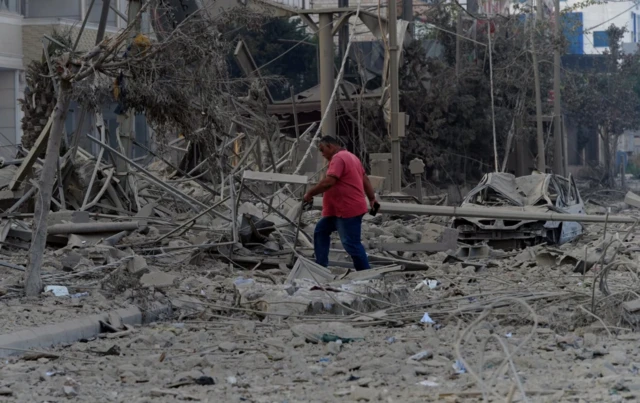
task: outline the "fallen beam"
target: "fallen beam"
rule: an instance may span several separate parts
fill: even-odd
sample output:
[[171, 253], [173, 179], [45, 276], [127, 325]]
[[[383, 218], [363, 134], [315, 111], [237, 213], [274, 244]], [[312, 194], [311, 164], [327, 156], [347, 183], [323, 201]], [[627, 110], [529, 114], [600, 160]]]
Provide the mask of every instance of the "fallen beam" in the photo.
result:
[[53, 120], [53, 115], [51, 115], [48, 120], [45, 126], [38, 137], [35, 143], [30, 150], [28, 154], [16, 172], [14, 177], [9, 186], [9, 190], [17, 190], [31, 170], [39, 155], [45, 150]]
[[[203, 209], [207, 209], [209, 206], [179, 191], [170, 185], [161, 180], [138, 164], [133, 161], [106, 144], [95, 138], [87, 134], [87, 138], [93, 142], [100, 145], [110, 152], [114, 155], [122, 159], [138, 170], [137, 174], [144, 176], [156, 185], [184, 201], [198, 212], [197, 206]], [[227, 221], [231, 221], [230, 218], [214, 210], [210, 210], [211, 213]]]
[[70, 234], [93, 233], [111, 232], [116, 233], [122, 231], [130, 231], [138, 229], [141, 225], [137, 220], [132, 222], [106, 222], [84, 223], [78, 223], [56, 224], [49, 227], [47, 233], [52, 235], [59, 234]]
[[[398, 203], [380, 202], [380, 213], [389, 214], [400, 214], [427, 215], [453, 217], [506, 219], [523, 220], [537, 220], [571, 222], [594, 223], [624, 223], [633, 224], [640, 220], [639, 218], [629, 216], [611, 215], [596, 215], [566, 214], [553, 212], [545, 213], [539, 213], [526, 210], [522, 208], [487, 208], [423, 205]], [[320, 211], [322, 207], [322, 198], [314, 198], [313, 204], [313, 208]]]

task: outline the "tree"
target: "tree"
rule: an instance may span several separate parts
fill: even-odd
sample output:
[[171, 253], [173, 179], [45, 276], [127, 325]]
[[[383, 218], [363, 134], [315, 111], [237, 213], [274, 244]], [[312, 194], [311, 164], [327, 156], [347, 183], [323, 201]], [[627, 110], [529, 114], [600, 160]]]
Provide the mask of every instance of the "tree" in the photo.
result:
[[[546, 93], [551, 83], [552, 38], [541, 34], [545, 29], [545, 23], [538, 24], [535, 36], [525, 31], [525, 18], [531, 14], [522, 13], [489, 21], [480, 19], [462, 27], [461, 32], [476, 31], [459, 42], [461, 47], [460, 71], [456, 77], [456, 14], [463, 11], [454, 4], [442, 4], [425, 16], [424, 21], [436, 28], [427, 29], [425, 37], [413, 42], [404, 52], [404, 64], [401, 71], [401, 108], [412, 117], [403, 144], [403, 157], [406, 162], [415, 157], [424, 158], [428, 168], [444, 173], [444, 181], [457, 183], [476, 180], [485, 172], [494, 170], [493, 132], [490, 90], [490, 70], [488, 60], [488, 27], [491, 32], [496, 129], [500, 166], [516, 142], [528, 143], [535, 135], [535, 121], [528, 120], [536, 114], [533, 63], [530, 50], [531, 37], [536, 37], [536, 54], [539, 58], [542, 93]], [[428, 55], [426, 49], [441, 49]], [[535, 156], [534, 146], [531, 152]]]
[[[284, 85], [280, 82], [273, 83], [269, 88], [274, 98], [280, 100], [290, 97], [290, 87], [294, 88], [296, 92], [304, 91], [318, 83], [317, 68], [317, 37], [307, 35], [305, 26], [299, 19], [269, 18], [265, 23], [256, 28], [242, 26], [234, 31], [233, 40], [243, 39], [248, 47], [258, 67], [264, 66], [261, 70], [261, 75], [275, 77], [285, 78]], [[230, 63], [232, 76], [241, 78], [242, 74], [236, 63]]]
[[635, 129], [640, 125], [640, 97], [638, 91], [638, 79], [640, 75], [640, 55], [636, 53], [631, 55], [623, 54], [621, 50], [622, 39], [626, 29], [611, 25], [607, 30], [609, 49], [604, 52], [605, 60], [604, 69], [585, 72], [568, 73], [568, 79], [564, 89], [564, 98], [566, 106], [571, 116], [577, 120], [580, 131], [587, 133], [596, 133], [602, 141], [604, 160], [604, 174], [603, 183], [611, 187], [614, 185], [615, 156], [620, 135], [626, 130]]
[[[120, 103], [122, 110], [132, 109], [145, 114], [148, 121], [160, 132], [182, 133], [191, 140], [200, 141], [207, 146], [208, 155], [218, 155], [223, 151], [216, 149], [217, 139], [228, 131], [232, 118], [236, 116], [236, 102], [229, 96], [231, 83], [225, 56], [231, 50], [231, 44], [221, 38], [217, 25], [232, 20], [239, 24], [259, 17], [244, 10], [224, 14], [225, 21], [215, 21], [195, 15], [187, 19], [160, 41], [153, 41], [140, 33], [132, 39], [133, 23], [115, 37], [107, 38], [88, 53], [64, 51], [52, 60], [54, 77], [60, 85], [53, 114], [53, 123], [50, 131], [45, 159], [39, 180], [34, 217], [34, 231], [29, 253], [29, 262], [25, 275], [25, 290], [28, 297], [38, 295], [42, 289], [41, 269], [47, 234], [47, 223], [64, 125], [69, 103], [73, 98], [90, 110], [97, 111], [114, 101]], [[143, 12], [150, 2], [146, 2], [134, 20], [139, 21]]]

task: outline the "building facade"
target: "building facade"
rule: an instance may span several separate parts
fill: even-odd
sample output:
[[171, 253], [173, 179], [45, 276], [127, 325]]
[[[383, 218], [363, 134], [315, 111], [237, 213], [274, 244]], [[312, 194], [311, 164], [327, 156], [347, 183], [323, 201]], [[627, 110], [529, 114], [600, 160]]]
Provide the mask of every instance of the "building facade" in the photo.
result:
[[577, 4], [583, 4], [578, 0], [561, 1], [561, 9], [572, 9], [564, 17], [563, 30], [570, 43], [569, 54], [602, 54], [608, 47], [607, 29], [612, 25], [628, 29], [623, 38], [623, 43], [632, 44], [640, 43], [640, 7], [637, 3], [632, 1], [610, 2], [591, 5], [573, 10]]
[[[77, 37], [83, 17], [89, 10], [91, 0], [0, 0], [0, 157], [13, 158], [22, 135], [21, 124], [22, 113], [18, 100], [22, 98], [25, 87], [24, 71], [29, 62], [42, 57], [43, 47], [48, 42], [44, 35], [50, 35], [54, 30], [71, 32], [72, 39]], [[84, 32], [78, 44], [78, 50], [87, 50], [94, 46], [102, 5], [102, 1], [96, 0], [90, 10], [89, 18]], [[127, 0], [117, 0], [111, 2], [115, 10], [110, 10], [108, 16], [106, 34], [114, 33], [126, 26], [126, 22], [117, 12], [126, 15]], [[72, 106], [71, 115], [78, 106]]]

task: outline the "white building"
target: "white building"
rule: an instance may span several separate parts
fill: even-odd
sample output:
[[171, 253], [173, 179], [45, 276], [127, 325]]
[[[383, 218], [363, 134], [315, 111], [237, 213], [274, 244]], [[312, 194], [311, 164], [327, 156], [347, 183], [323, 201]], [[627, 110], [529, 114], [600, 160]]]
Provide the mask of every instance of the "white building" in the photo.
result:
[[[640, 41], [640, 7], [637, 2], [629, 1], [620, 2], [609, 2], [601, 4], [596, 4], [577, 9], [568, 14], [565, 20], [564, 32], [571, 44], [569, 51], [573, 54], [600, 54], [608, 48], [608, 40], [606, 31], [612, 24], [618, 27], [625, 27], [627, 31], [622, 42], [629, 43], [636, 43]], [[561, 1], [561, 9], [573, 7], [584, 2], [577, 0]]]
[[[15, 156], [16, 145], [20, 143], [21, 135], [21, 111], [17, 100], [22, 98], [25, 85], [23, 70], [31, 60], [39, 59], [42, 55], [44, 35], [48, 35], [55, 29], [69, 29], [77, 35], [82, 19], [87, 11], [91, 0], [0, 0], [0, 157], [10, 158]], [[96, 0], [93, 7], [84, 33], [77, 48], [84, 51], [94, 46], [102, 5], [101, 0]], [[113, 11], [108, 14], [107, 33], [113, 33], [125, 26], [126, 22]], [[115, 9], [126, 15], [127, 0], [115, 0], [111, 2]], [[70, 113], [72, 121], [76, 107], [72, 106]]]

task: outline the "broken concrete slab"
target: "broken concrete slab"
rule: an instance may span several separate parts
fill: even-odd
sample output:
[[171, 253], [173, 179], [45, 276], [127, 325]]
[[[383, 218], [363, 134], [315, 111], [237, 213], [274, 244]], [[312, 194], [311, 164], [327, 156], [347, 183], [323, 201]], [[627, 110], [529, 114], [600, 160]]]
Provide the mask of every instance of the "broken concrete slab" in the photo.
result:
[[322, 314], [349, 315], [355, 312], [368, 312], [389, 306], [385, 301], [395, 304], [403, 303], [407, 300], [409, 291], [405, 286], [399, 285], [390, 286], [379, 280], [355, 281], [319, 286], [316, 281], [305, 279], [296, 279], [293, 284], [278, 285], [258, 283], [251, 279], [238, 278], [234, 282], [236, 304], [260, 311], [266, 316], [273, 315], [281, 317]]
[[638, 195], [630, 191], [628, 192], [627, 192], [624, 199], [624, 203], [637, 208], [640, 208], [640, 195]]

